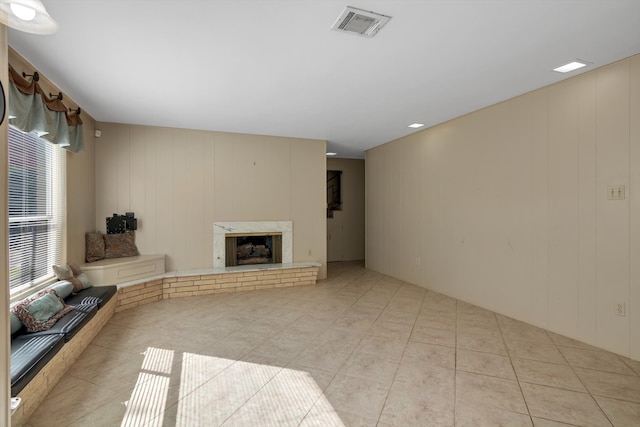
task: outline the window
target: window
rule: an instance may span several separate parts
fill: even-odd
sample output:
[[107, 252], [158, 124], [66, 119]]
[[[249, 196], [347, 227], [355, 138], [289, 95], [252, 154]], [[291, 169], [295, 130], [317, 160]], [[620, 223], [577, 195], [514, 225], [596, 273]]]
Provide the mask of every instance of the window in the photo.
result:
[[9, 125], [8, 151], [9, 173], [8, 195], [9, 199], [9, 284], [11, 295], [42, 284], [53, 277], [52, 265], [60, 263], [63, 243], [64, 195], [64, 151], [59, 147], [32, 134], [25, 133]]

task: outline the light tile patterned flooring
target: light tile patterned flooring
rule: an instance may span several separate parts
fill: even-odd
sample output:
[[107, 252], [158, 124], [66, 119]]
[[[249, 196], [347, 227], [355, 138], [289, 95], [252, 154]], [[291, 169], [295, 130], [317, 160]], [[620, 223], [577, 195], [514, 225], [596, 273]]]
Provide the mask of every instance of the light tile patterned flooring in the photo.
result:
[[164, 301], [116, 314], [32, 417], [29, 426], [180, 426], [473, 426], [495, 425], [516, 426], [640, 426], [640, 362], [627, 359], [445, 296], [364, 269], [361, 263], [330, 263], [329, 278], [314, 287], [279, 289]]

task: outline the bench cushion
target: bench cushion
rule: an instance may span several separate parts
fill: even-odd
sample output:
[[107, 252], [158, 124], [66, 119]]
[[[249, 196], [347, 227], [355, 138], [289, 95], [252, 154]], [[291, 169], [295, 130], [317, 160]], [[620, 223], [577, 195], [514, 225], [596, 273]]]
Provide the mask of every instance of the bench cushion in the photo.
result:
[[53, 357], [64, 345], [64, 334], [50, 334], [30, 337], [21, 336], [13, 339], [11, 343], [11, 395], [16, 396], [31, 380]]
[[117, 293], [117, 286], [93, 286], [93, 287], [85, 289], [78, 293], [66, 299], [65, 303], [70, 305], [89, 304], [93, 303], [100, 308], [105, 304]]
[[32, 333], [24, 333], [24, 327], [13, 336], [11, 342], [11, 390], [12, 396], [17, 396], [24, 388], [46, 365], [60, 350], [66, 342], [70, 341], [94, 316], [100, 308], [110, 300], [117, 292], [117, 286], [102, 286], [85, 289], [75, 295], [67, 297], [64, 304], [74, 306], [73, 310], [64, 315], [48, 330]]
[[91, 303], [93, 304], [84, 304], [76, 305], [73, 310], [58, 320], [50, 329], [39, 332], [25, 334], [20, 337], [30, 337], [54, 334], [63, 334], [65, 342], [70, 341], [73, 337], [96, 313], [98, 309], [98, 305]]

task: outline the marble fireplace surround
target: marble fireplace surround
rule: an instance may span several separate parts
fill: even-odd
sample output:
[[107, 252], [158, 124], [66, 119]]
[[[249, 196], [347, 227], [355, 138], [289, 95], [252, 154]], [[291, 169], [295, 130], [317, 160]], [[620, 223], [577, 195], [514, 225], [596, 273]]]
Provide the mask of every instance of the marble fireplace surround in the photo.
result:
[[259, 222], [248, 221], [244, 222], [214, 222], [213, 231], [213, 268], [225, 268], [225, 240], [227, 234], [258, 233], [266, 233], [273, 232], [282, 234], [282, 264], [291, 264], [293, 259], [292, 254], [292, 232], [293, 228], [292, 221], [265, 221]]

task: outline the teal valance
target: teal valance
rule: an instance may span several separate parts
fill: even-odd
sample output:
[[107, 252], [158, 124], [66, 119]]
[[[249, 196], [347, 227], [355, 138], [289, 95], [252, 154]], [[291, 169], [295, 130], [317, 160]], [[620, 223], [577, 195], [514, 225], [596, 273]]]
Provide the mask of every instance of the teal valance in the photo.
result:
[[8, 103], [9, 107], [9, 123], [21, 130], [29, 133], [36, 132], [40, 137], [75, 153], [84, 151], [84, 146], [82, 126], [82, 121], [78, 112], [70, 112], [59, 97], [48, 98], [42, 90], [36, 77], [29, 81], [24, 78], [9, 65]]

